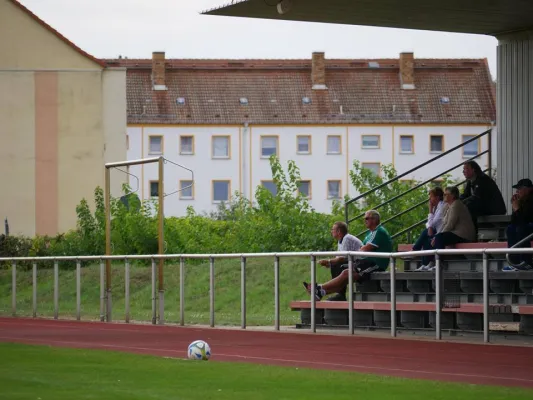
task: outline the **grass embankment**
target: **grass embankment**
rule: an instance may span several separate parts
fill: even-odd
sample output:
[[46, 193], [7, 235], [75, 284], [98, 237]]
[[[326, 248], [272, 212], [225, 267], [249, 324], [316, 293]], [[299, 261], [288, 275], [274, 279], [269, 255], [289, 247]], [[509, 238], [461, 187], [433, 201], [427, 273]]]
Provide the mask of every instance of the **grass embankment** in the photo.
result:
[[[269, 325], [274, 323], [274, 264], [272, 259], [249, 259], [247, 263], [247, 324], [252, 325]], [[221, 260], [215, 262], [215, 320], [217, 325], [240, 325], [241, 272], [239, 259], [235, 260]], [[307, 298], [301, 282], [310, 279], [310, 262], [308, 258], [282, 258], [280, 262], [280, 316], [282, 325], [291, 325], [299, 322], [299, 313], [291, 311], [289, 307], [290, 301]], [[209, 262], [198, 264], [186, 264], [185, 283], [185, 319], [187, 324], [209, 324]], [[151, 321], [151, 268], [149, 260], [145, 265], [131, 265], [130, 304], [131, 319], [135, 321]], [[92, 265], [83, 268], [81, 282], [82, 291], [81, 306], [82, 319], [94, 320], [99, 318], [100, 290], [99, 283], [100, 265]], [[64, 263], [60, 265], [59, 284], [59, 318], [75, 318], [76, 308], [76, 278], [74, 266]], [[168, 262], [165, 266], [165, 320], [170, 323], [179, 321], [179, 264]], [[38, 317], [53, 317], [53, 270], [41, 268], [38, 272]], [[21, 316], [32, 316], [32, 270], [26, 271], [19, 267], [17, 271], [17, 314]], [[124, 320], [124, 264], [114, 264], [112, 282], [113, 304], [113, 320]], [[0, 315], [11, 315], [11, 287], [12, 277], [10, 268], [0, 270]], [[317, 280], [322, 281], [329, 278], [329, 270], [317, 265]]]
[[459, 400], [481, 399], [486, 400], [524, 400], [533, 398], [533, 391], [498, 387], [454, 384], [373, 376], [354, 373], [209, 361], [205, 362], [89, 350], [79, 350], [0, 343], [0, 399], [12, 400], [33, 399], [47, 400], [96, 399], [130, 400], [201, 399], [324, 399], [328, 398], [347, 399], [446, 400], [452, 399]]

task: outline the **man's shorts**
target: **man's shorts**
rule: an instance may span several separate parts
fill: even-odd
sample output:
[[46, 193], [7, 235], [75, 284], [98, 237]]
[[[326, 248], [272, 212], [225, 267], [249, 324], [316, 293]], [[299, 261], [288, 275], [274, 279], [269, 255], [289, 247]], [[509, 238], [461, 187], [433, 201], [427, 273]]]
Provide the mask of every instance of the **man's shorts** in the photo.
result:
[[[358, 283], [362, 283], [368, 281], [371, 275], [375, 272], [380, 272], [381, 268], [373, 261], [366, 259], [356, 259], [353, 264], [353, 271], [357, 273], [359, 277], [355, 281]], [[348, 264], [344, 264], [341, 268], [343, 269], [348, 269]]]

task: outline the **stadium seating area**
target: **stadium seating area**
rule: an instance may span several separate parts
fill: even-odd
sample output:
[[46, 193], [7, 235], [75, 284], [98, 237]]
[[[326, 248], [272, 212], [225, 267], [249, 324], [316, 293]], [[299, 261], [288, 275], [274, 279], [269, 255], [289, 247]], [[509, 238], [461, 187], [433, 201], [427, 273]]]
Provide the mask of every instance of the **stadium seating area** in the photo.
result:
[[[479, 255], [442, 256], [441, 261], [443, 272], [442, 287], [443, 303], [441, 323], [442, 330], [452, 334], [460, 332], [481, 332], [483, 328], [483, 299], [482, 260]], [[526, 335], [533, 335], [533, 272], [501, 272], [506, 263], [505, 255], [489, 256], [489, 309], [491, 329], [499, 326], [498, 330], [510, 330]], [[407, 330], [433, 330], [435, 326], [435, 272], [423, 272], [415, 271], [420, 264], [420, 258], [403, 259], [403, 273], [400, 264], [396, 276], [397, 304], [397, 317], [398, 329]], [[372, 279], [364, 284], [355, 284], [354, 297], [354, 324], [356, 328], [377, 329], [390, 327], [390, 272], [372, 274]], [[506, 216], [492, 216], [479, 219], [479, 243], [459, 244], [456, 248], [497, 248], [508, 247], [505, 238], [505, 229], [510, 218]], [[336, 302], [322, 301], [317, 303], [316, 325], [348, 327], [348, 302]], [[291, 302], [291, 309], [301, 311], [301, 328], [310, 327], [310, 300]], [[397, 251], [410, 251], [412, 245], [400, 244]]]

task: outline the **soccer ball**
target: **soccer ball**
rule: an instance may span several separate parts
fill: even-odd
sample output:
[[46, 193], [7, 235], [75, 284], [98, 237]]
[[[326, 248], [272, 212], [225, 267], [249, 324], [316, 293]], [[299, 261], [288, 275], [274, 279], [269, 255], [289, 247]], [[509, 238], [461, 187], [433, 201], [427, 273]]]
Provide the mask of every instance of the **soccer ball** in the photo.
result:
[[209, 360], [211, 353], [210, 347], [205, 341], [201, 340], [196, 340], [189, 345], [188, 350], [188, 358], [192, 360]]

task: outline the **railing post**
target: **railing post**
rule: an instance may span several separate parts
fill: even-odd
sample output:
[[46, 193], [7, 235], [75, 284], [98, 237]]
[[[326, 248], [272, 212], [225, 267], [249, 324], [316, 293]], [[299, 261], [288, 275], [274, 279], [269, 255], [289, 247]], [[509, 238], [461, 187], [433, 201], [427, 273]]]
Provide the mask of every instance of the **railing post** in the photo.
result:
[[179, 272], [180, 286], [180, 325], [183, 326], [185, 325], [185, 281], [184, 283], [185, 275], [185, 261], [183, 257], [181, 257], [180, 260], [180, 268]]
[[353, 283], [354, 285], [353, 278], [353, 257], [350, 255], [348, 255], [348, 268], [349, 272], [348, 277], [348, 302], [349, 330], [350, 334], [354, 334], [354, 320], [353, 297]]
[[316, 299], [315, 295], [316, 279], [316, 256], [312, 255], [311, 258], [311, 329], [314, 334], [316, 331]]
[[59, 308], [59, 268], [58, 261], [54, 261], [54, 319], [58, 320]]
[[275, 257], [274, 274], [275, 297], [275, 330], [279, 332], [280, 326], [280, 301], [279, 296], [280, 298], [279, 281], [279, 270], [280, 266], [279, 257], [277, 256]]
[[12, 315], [16, 317], [17, 309], [17, 292], [16, 294], [17, 286], [17, 270], [17, 266], [16, 261], [13, 261], [12, 264]]
[[125, 262], [125, 300], [124, 298], [125, 306], [125, 322], [128, 323], [130, 322], [130, 263], [128, 259], [126, 257]]
[[245, 257], [241, 257], [241, 327], [242, 329], [246, 329], [246, 259]]
[[154, 258], [152, 258], [152, 274], [151, 278], [152, 286], [151, 294], [152, 298], [152, 324], [155, 325], [157, 324], [157, 296], [156, 292], [157, 268], [156, 262]]
[[33, 311], [32, 314], [35, 319], [37, 315], [37, 263], [35, 262], [33, 263], [32, 272], [32, 309]]
[[100, 262], [100, 321], [103, 322], [106, 320], [106, 302], [105, 273], [105, 269], [106, 265], [103, 259], [101, 259]]
[[440, 341], [442, 337], [441, 330], [441, 321], [442, 299], [442, 279], [441, 262], [440, 257], [438, 253], [436, 253], [435, 256], [436, 271], [435, 272], [435, 291], [436, 295], [435, 306], [435, 310], [436, 314], [435, 317], [436, 339]]
[[484, 251], [483, 256], [483, 328], [484, 342], [488, 344], [490, 340], [489, 331], [489, 281], [488, 260], [488, 256]]
[[79, 321], [81, 318], [81, 261], [77, 260], [76, 265], [76, 319]]
[[390, 313], [391, 311], [391, 336], [396, 338], [397, 334], [397, 329], [396, 306], [396, 275], [395, 258], [391, 255], [390, 262], [390, 274], [391, 302]]
[[215, 265], [214, 258], [210, 256], [210, 327], [214, 327], [215, 325]]

